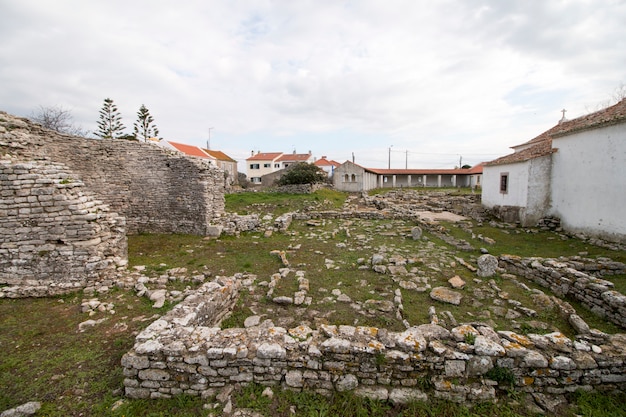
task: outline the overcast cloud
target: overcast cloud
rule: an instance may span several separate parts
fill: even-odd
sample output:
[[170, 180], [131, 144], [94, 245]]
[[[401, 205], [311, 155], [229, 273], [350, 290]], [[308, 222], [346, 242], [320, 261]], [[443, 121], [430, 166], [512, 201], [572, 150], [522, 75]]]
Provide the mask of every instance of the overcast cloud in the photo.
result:
[[393, 168], [453, 168], [460, 160], [471, 165], [509, 153], [509, 147], [529, 140], [556, 124], [564, 107], [570, 119], [581, 115], [608, 101], [615, 89], [626, 83], [626, 0], [441, 0], [431, 2], [411, 0], [221, 1], [190, 0], [170, 1], [0, 0], [0, 110], [25, 117], [41, 106], [61, 106], [72, 111], [75, 123], [94, 132], [104, 98], [111, 97], [121, 112], [129, 134], [140, 105], [147, 105], [164, 139], [205, 146], [211, 129], [211, 147], [242, 161], [253, 151], [311, 152], [342, 162], [351, 158], [363, 166], [384, 168], [390, 161]]

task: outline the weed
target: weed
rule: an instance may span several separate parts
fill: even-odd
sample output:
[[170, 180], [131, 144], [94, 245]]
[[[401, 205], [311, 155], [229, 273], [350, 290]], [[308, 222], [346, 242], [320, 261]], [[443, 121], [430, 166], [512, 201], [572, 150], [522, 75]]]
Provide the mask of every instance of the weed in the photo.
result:
[[464, 342], [470, 345], [474, 345], [476, 338], [476, 334], [472, 333], [466, 333], [464, 336]]
[[509, 387], [513, 387], [515, 382], [515, 376], [512, 371], [508, 368], [496, 366], [491, 369], [485, 374], [486, 377], [495, 381], [502, 385], [505, 385]]

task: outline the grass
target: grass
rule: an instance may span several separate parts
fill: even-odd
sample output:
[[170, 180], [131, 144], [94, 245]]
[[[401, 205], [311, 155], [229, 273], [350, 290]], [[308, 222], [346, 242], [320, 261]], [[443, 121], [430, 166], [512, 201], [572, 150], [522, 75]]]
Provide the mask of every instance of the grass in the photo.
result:
[[[308, 295], [314, 300], [309, 311], [327, 311], [323, 321], [335, 324], [355, 324], [401, 330], [404, 324], [395, 317], [395, 311], [370, 313], [366, 311], [357, 312], [347, 303], [336, 302], [329, 292], [333, 289], [338, 289], [353, 301], [363, 303], [368, 300], [392, 301], [398, 280], [387, 274], [380, 274], [368, 269], [360, 269], [359, 264], [367, 263], [373, 254], [382, 253], [388, 258], [401, 256], [409, 260], [406, 269], [411, 272], [408, 277], [428, 277], [429, 286], [447, 286], [447, 280], [456, 274], [466, 281], [466, 286], [461, 292], [466, 299], [478, 297], [479, 301], [456, 306], [431, 302], [426, 292], [401, 289], [404, 308], [404, 318], [414, 325], [429, 322], [428, 307], [433, 304], [438, 311], [447, 310], [460, 322], [482, 320], [499, 329], [539, 329], [527, 323], [537, 319], [550, 324], [549, 331], [559, 329], [567, 334], [573, 334], [569, 324], [552, 310], [539, 309], [540, 317], [520, 317], [513, 321], [497, 309], [487, 309], [489, 299], [502, 295], [532, 308], [534, 304], [532, 294], [519, 288], [510, 281], [497, 276], [492, 279], [500, 291], [495, 291], [487, 279], [476, 282], [476, 276], [466, 268], [456, 263], [454, 257], [462, 257], [475, 264], [479, 252], [459, 252], [425, 230], [426, 240], [414, 241], [407, 237], [409, 228], [405, 222], [396, 220], [325, 220], [312, 227], [303, 221], [294, 221], [287, 234], [275, 233], [269, 239], [258, 233], [246, 233], [238, 237], [225, 237], [215, 240], [206, 240], [196, 236], [171, 235], [142, 235], [129, 237], [129, 256], [131, 265], [146, 265], [148, 273], [157, 275], [171, 267], [186, 266], [191, 274], [202, 273], [209, 275], [232, 275], [239, 272], [248, 272], [257, 276], [257, 283], [267, 281], [283, 267], [278, 256], [270, 254], [274, 250], [285, 250], [291, 267], [303, 271], [310, 284]], [[302, 315], [296, 306], [280, 308], [269, 303], [262, 303], [260, 314], [286, 327], [298, 325], [288, 320]], [[552, 232], [522, 233], [525, 249], [533, 248], [532, 255], [553, 251], [551, 244], [559, 235]], [[280, 280], [272, 296], [292, 296], [298, 289], [294, 272]], [[610, 333], [619, 331], [616, 327], [598, 318], [573, 301], [582, 317], [595, 327]], [[617, 254], [601, 248], [590, 248], [574, 239], [568, 239], [562, 248], [569, 248], [568, 254], [578, 254], [583, 247], [598, 256], [608, 256]], [[463, 229], [454, 224], [443, 224], [447, 229], [475, 245], [484, 242], [472, 237], [466, 222]], [[515, 253], [522, 247], [508, 245], [506, 240], [500, 239], [489, 249], [494, 253]], [[500, 236], [502, 229], [484, 226], [480, 229], [484, 236]], [[254, 295], [246, 299], [252, 303], [259, 303], [266, 289], [257, 287]], [[243, 320], [235, 314], [228, 325]], [[243, 309], [235, 313], [242, 315], [248, 310]], [[532, 288], [539, 288], [531, 283], [525, 283]], [[480, 293], [488, 301], [480, 301]], [[549, 290], [540, 289], [550, 295]]]
[[[277, 322], [298, 317], [314, 326], [319, 322], [366, 325], [403, 330], [394, 313], [355, 312], [349, 303], [336, 302], [330, 294], [335, 287], [355, 301], [392, 300], [399, 283], [390, 275], [359, 269], [360, 259], [368, 260], [376, 253], [412, 259], [406, 267], [418, 277], [428, 277], [431, 286], [442, 285], [453, 275], [458, 275], [468, 283], [461, 291], [467, 301], [478, 290], [490, 288], [489, 279], [474, 282], [475, 275], [454, 261], [455, 256], [474, 264], [479, 252], [460, 252], [426, 231], [424, 240], [414, 241], [407, 235], [412, 225], [392, 220], [324, 220], [316, 227], [297, 220], [286, 234], [275, 233], [268, 239], [261, 233], [245, 233], [240, 236], [206, 240], [201, 237], [185, 235], [141, 235], [129, 237], [129, 266], [145, 265], [147, 275], [160, 276], [172, 267], [186, 267], [189, 274], [224, 275], [246, 272], [257, 276], [255, 291], [244, 291], [232, 315], [222, 323], [222, 327], [240, 327], [255, 307], [264, 316]], [[155, 400], [130, 400], [123, 397], [122, 355], [132, 347], [136, 334], [170, 308], [171, 303], [156, 311], [146, 298], [138, 298], [133, 291], [114, 289], [97, 297], [102, 301], [115, 304], [115, 314], [100, 312], [91, 317], [79, 310], [82, 299], [92, 297], [79, 292], [60, 297], [36, 299], [0, 299], [0, 411], [31, 401], [42, 401], [41, 416], [203, 416], [212, 415], [205, 405], [216, 400], [185, 396]], [[468, 407], [437, 400], [400, 406], [356, 397], [347, 392], [325, 397], [313, 392], [276, 391], [272, 399], [262, 396], [263, 386], [251, 385], [235, 392], [233, 399], [236, 406], [253, 408], [265, 416], [292, 416], [311, 416], [527, 416], [517, 398]], [[600, 248], [551, 232], [527, 232], [521, 229], [506, 229], [467, 222], [461, 225], [444, 224], [450, 234], [468, 241], [476, 248], [488, 245], [476, 237], [481, 234], [497, 241], [488, 248], [492, 254], [506, 253], [549, 256], [572, 255], [587, 252], [589, 257], [605, 256], [623, 262], [626, 254]], [[346, 195], [319, 190], [314, 196], [303, 197], [256, 193], [227, 197], [227, 207], [233, 212], [237, 206], [254, 212], [279, 214], [286, 211], [340, 207]], [[267, 280], [282, 267], [280, 260], [269, 252], [284, 249], [293, 268], [304, 271], [310, 285], [311, 306], [277, 306], [265, 299], [265, 289], [257, 284]], [[497, 329], [509, 328], [514, 322], [491, 312], [489, 319], [481, 317], [487, 307], [462, 303], [459, 307], [432, 302], [426, 293], [401, 289], [405, 317], [412, 325], [429, 322], [428, 307], [434, 304], [441, 319], [447, 309], [461, 322], [468, 318], [472, 321], [492, 321]], [[626, 399], [623, 393], [571, 394], [572, 409], [560, 411], [559, 416], [625, 416], [622, 405]], [[533, 303], [530, 294], [521, 290], [508, 279], [496, 275], [492, 282], [510, 297], [526, 305]], [[620, 330], [603, 322], [576, 303], [569, 301], [590, 325], [612, 333]], [[556, 312], [546, 309], [534, 319], [566, 330], [567, 326]], [[292, 272], [279, 285], [275, 294], [290, 295], [296, 290], [296, 275]], [[533, 321], [524, 317], [517, 319], [520, 332], [537, 332]], [[102, 323], [81, 333], [77, 325], [88, 319], [107, 319]], [[190, 283], [168, 282], [168, 289], [181, 289]], [[624, 275], [609, 278], [623, 289]], [[332, 267], [326, 268], [326, 259], [333, 260]], [[495, 295], [486, 292], [486, 300]]]
[[271, 213], [275, 216], [289, 212], [307, 209], [327, 210], [341, 208], [348, 194], [325, 188], [316, 191], [310, 194], [300, 194], [253, 192], [230, 194], [225, 195], [225, 206], [227, 211], [240, 214], [261, 213]]

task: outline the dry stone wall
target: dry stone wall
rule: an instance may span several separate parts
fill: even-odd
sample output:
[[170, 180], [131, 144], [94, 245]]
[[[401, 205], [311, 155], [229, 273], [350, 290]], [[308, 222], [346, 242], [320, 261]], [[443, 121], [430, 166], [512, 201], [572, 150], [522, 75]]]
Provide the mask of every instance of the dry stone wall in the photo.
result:
[[88, 139], [59, 134], [23, 119], [0, 112], [0, 153], [16, 155], [23, 160], [47, 160], [65, 164], [71, 171], [74, 178], [82, 181], [92, 192], [109, 205], [111, 209], [126, 218], [128, 233], [146, 232], [206, 234], [209, 229], [224, 214], [224, 171], [198, 159], [186, 157], [153, 144], [126, 140], [104, 140]]
[[495, 399], [499, 392], [513, 389], [528, 393], [540, 404], [555, 404], [566, 393], [578, 390], [612, 390], [626, 388], [626, 334], [609, 335], [596, 331], [571, 339], [560, 333], [522, 335], [508, 331], [496, 331], [481, 323], [471, 323], [447, 329], [436, 324], [428, 324], [412, 327], [403, 332], [393, 332], [371, 327], [320, 325], [317, 331], [303, 325], [290, 329], [278, 327], [269, 322], [246, 328], [220, 329], [217, 325], [225, 310], [234, 304], [241, 284], [248, 277], [236, 276], [206, 283], [197, 294], [188, 298], [138, 335], [134, 347], [122, 359], [126, 395], [133, 398], [161, 398], [181, 394], [211, 396], [222, 386], [252, 382], [298, 390], [306, 389], [324, 393], [349, 390], [361, 395], [400, 403], [416, 399], [441, 398], [457, 401], [476, 402]]
[[127, 255], [126, 250], [125, 219], [109, 210], [108, 206], [95, 198], [67, 167], [44, 161], [24, 162], [6, 158], [0, 160], [0, 285], [0, 297], [43, 296], [68, 292], [111, 279], [117, 267], [125, 265]]
[[626, 264], [609, 260], [586, 260], [579, 257], [563, 259], [523, 258], [510, 255], [502, 255], [500, 259], [500, 266], [504, 268], [509, 272], [526, 278], [546, 288], [550, 288], [554, 293], [561, 297], [569, 296], [579, 301], [591, 311], [621, 327], [626, 329], [626, 296], [614, 290], [614, 284], [607, 280], [597, 277], [591, 274], [604, 275], [622, 274], [626, 273]]

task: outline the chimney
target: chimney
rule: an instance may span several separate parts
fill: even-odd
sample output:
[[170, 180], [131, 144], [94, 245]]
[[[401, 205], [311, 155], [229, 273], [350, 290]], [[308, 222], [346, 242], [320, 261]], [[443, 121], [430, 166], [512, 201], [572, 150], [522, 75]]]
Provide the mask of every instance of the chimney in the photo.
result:
[[254, 150], [251, 151], [251, 156], [254, 156]]

